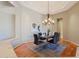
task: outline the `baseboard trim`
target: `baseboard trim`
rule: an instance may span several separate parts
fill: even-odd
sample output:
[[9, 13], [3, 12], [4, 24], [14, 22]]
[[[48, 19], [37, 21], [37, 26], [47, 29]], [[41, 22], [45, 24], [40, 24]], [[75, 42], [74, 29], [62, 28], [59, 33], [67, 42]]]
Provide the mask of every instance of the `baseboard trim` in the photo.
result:
[[76, 43], [70, 40], [65, 40], [68, 41], [69, 41], [76, 45], [77, 45], [78, 48], [79, 46], [79, 44]]

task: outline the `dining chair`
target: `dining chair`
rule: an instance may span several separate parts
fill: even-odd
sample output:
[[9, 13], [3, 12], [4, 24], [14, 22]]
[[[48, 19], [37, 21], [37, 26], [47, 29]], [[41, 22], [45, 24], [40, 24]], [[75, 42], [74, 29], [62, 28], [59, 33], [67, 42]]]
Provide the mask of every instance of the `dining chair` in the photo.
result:
[[57, 44], [58, 40], [59, 42], [60, 37], [60, 33], [56, 32], [55, 32], [53, 37], [50, 38], [53, 38], [49, 41], [47, 41], [53, 44]]
[[38, 45], [42, 43], [44, 42], [42, 41], [40, 41], [40, 39], [38, 35], [36, 34], [34, 34], [34, 44]]

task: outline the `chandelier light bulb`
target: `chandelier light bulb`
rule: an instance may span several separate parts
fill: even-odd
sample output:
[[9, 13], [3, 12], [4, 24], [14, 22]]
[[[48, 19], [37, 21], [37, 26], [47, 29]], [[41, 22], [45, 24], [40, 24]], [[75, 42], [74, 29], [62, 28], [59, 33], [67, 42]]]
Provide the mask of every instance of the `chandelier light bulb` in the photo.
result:
[[41, 22], [44, 24], [44, 21]]
[[50, 20], [52, 19], [48, 18], [49, 21], [52, 21]]
[[53, 20], [50, 22], [55, 23], [55, 21]]
[[44, 21], [47, 23], [47, 20]]

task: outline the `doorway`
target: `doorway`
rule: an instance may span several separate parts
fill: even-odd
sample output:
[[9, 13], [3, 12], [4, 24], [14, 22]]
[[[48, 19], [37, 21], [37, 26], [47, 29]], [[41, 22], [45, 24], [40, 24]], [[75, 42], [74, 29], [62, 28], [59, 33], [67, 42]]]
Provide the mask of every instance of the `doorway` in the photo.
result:
[[60, 34], [60, 38], [63, 38], [63, 21], [60, 17], [58, 20], [57, 18], [57, 30]]

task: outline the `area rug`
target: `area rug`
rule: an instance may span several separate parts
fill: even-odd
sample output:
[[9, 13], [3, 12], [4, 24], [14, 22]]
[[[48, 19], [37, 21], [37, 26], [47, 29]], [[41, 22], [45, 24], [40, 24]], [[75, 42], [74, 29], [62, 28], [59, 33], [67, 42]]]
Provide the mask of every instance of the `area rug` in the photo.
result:
[[45, 43], [40, 45], [39, 45], [36, 47], [31, 47], [30, 45], [30, 49], [32, 49], [32, 51], [37, 52], [39, 55], [39, 57], [60, 57], [61, 53], [63, 52], [66, 47], [66, 45], [57, 44]]

